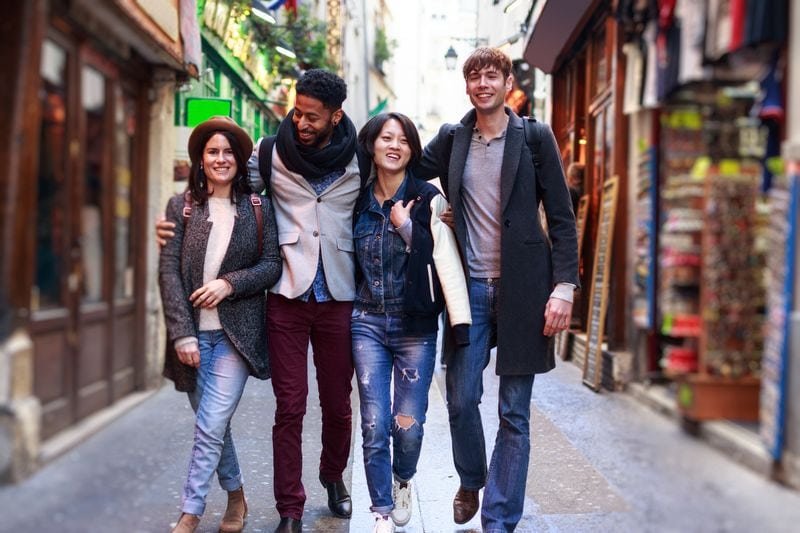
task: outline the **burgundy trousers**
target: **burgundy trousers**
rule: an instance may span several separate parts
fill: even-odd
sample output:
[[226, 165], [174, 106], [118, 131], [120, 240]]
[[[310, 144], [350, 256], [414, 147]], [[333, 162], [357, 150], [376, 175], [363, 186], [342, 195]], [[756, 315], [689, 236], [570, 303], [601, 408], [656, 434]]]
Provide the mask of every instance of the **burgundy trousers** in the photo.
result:
[[273, 388], [276, 400], [275, 422], [272, 435], [273, 443], [274, 493], [279, 516], [301, 520], [306, 496], [302, 482], [303, 456], [301, 447], [303, 420], [306, 410], [308, 390], [308, 347], [310, 341], [315, 365], [322, 419], [322, 449], [319, 469], [321, 477], [328, 481], [340, 480], [349, 458], [352, 428], [352, 418], [350, 398], [353, 372], [350, 327], [352, 302], [324, 302], [292, 300], [280, 295], [269, 294], [267, 301], [267, 321], [269, 352]]

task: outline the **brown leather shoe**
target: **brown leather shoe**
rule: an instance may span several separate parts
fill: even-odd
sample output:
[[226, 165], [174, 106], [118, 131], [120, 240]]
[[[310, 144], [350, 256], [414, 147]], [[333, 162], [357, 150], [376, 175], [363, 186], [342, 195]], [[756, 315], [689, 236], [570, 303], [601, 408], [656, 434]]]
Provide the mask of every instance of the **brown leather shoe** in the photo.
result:
[[479, 500], [478, 491], [472, 491], [460, 487], [454, 498], [453, 503], [454, 521], [458, 524], [464, 524], [470, 521], [475, 515], [479, 508]]
[[180, 517], [178, 522], [175, 527], [172, 531], [172, 533], [194, 533], [198, 526], [200, 521], [200, 516], [186, 513], [182, 513]]
[[243, 491], [243, 486], [239, 490], [228, 492], [228, 501], [226, 510], [219, 529], [219, 533], [238, 533], [243, 530], [248, 511], [247, 503]]

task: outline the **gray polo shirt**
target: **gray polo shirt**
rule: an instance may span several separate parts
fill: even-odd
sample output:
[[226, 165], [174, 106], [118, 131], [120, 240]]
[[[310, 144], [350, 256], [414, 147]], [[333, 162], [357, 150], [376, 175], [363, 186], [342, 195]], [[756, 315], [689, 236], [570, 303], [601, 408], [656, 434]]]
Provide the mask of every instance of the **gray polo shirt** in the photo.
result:
[[471, 277], [484, 278], [500, 278], [500, 241], [501, 195], [500, 178], [506, 135], [505, 130], [495, 139], [485, 139], [476, 127], [473, 132], [463, 174], [462, 193], [463, 211], [467, 229], [467, 260]]

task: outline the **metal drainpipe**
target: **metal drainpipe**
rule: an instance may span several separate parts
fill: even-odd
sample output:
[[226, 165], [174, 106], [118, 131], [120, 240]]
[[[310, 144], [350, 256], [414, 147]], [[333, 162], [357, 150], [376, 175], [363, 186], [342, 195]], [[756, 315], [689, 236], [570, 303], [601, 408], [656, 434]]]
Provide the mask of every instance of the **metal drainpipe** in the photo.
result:
[[362, 0], [363, 21], [364, 29], [363, 33], [364, 49], [364, 72], [365, 78], [364, 82], [366, 114], [365, 115], [367, 120], [369, 119], [370, 105], [370, 72], [368, 31], [367, 12], [367, 7], [366, 0]]
[[[794, 299], [789, 327], [789, 348], [788, 367], [783, 370], [788, 373], [785, 395], [786, 415], [784, 423], [786, 434], [783, 449], [794, 457], [795, 465], [786, 465], [789, 485], [800, 486], [800, 424], [800, 364], [800, 297], [800, 257], [800, 247], [795, 243]], [[788, 51], [787, 66], [788, 79], [786, 97], [787, 106], [786, 121], [787, 138], [782, 147], [783, 157], [787, 164], [787, 173], [797, 178], [800, 174], [800, 95], [800, 69], [795, 65], [800, 55], [800, 4], [791, 1], [789, 11]], [[800, 220], [795, 220], [795, 225], [800, 224]]]

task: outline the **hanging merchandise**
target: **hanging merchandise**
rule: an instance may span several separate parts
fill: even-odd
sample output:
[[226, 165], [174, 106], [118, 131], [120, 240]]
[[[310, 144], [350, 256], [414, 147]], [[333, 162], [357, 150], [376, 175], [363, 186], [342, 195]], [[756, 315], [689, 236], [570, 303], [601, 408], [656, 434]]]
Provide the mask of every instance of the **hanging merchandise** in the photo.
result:
[[699, 300], [701, 249], [701, 233], [703, 225], [704, 179], [706, 174], [696, 163], [705, 155], [700, 108], [686, 106], [669, 109], [661, 114], [661, 161], [662, 183], [660, 190], [661, 216], [659, 231], [659, 264], [658, 313], [659, 325], [663, 340], [661, 366], [666, 375], [674, 375], [697, 370], [698, 344], [701, 328]]
[[710, 375], [726, 377], [759, 376], [761, 355], [763, 350], [763, 317], [765, 302], [765, 293], [763, 281], [764, 256], [757, 246], [757, 238], [763, 231], [763, 218], [758, 215], [757, 206], [760, 167], [755, 160], [724, 159], [711, 167], [706, 180], [705, 217], [702, 248], [701, 302], [703, 329], [701, 348], [702, 371]]
[[635, 213], [634, 270], [633, 305], [632, 314], [634, 323], [640, 328], [650, 330], [653, 326], [653, 312], [655, 293], [655, 269], [652, 263], [656, 255], [656, 240], [655, 235], [656, 229], [655, 208], [658, 198], [656, 183], [657, 175], [657, 152], [655, 147], [648, 146], [646, 141], [641, 141], [637, 162], [637, 175]]

